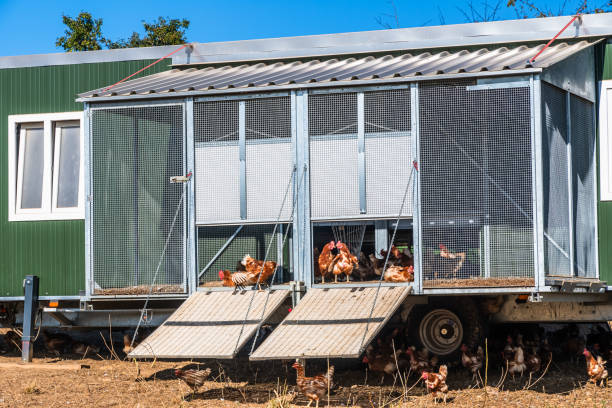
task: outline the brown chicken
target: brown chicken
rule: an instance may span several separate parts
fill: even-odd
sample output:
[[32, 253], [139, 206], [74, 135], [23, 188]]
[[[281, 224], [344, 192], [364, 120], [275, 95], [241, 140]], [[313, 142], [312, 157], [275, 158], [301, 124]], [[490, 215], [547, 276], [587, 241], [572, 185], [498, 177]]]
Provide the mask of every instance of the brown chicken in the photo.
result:
[[386, 352], [386, 349], [379, 349], [377, 353], [371, 344], [366, 350], [366, 353], [362, 360], [363, 363], [368, 365], [368, 370], [381, 375], [380, 380], [381, 385], [384, 381], [385, 375], [393, 375], [398, 369], [394, 355]]
[[434, 373], [426, 371], [422, 373], [421, 377], [425, 382], [425, 384], [428, 390], [433, 396], [435, 401], [441, 397], [445, 404], [447, 399], [448, 387], [446, 381], [448, 370], [446, 365], [441, 365], [438, 373]]
[[506, 344], [502, 352], [502, 357], [504, 361], [504, 369], [514, 357], [514, 349], [512, 336], [508, 335], [506, 340]]
[[43, 329], [43, 337], [45, 346], [48, 351], [52, 352], [58, 356], [68, 348], [72, 345], [72, 339], [69, 335], [62, 333], [51, 333]]
[[219, 277], [223, 282], [223, 286], [228, 287], [233, 287], [242, 288], [248, 286], [255, 285], [257, 282], [257, 276], [246, 272], [236, 272], [232, 273], [228, 270], [219, 270]]
[[[259, 284], [266, 283], [273, 275], [275, 271], [277, 266], [276, 262], [270, 261], [265, 261], [265, 266], [263, 261], [254, 259], [247, 254], [244, 257], [241, 263], [245, 268], [247, 273], [253, 275], [256, 283], [259, 279]], [[261, 276], [260, 279], [258, 276], [261, 272]], [[263, 267], [263, 273], [262, 270], [262, 265]]]
[[525, 353], [525, 364], [527, 373], [532, 374], [539, 372], [541, 368], [542, 363], [542, 359], [538, 355], [535, 348], [533, 348], [531, 353]]
[[596, 360], [591, 353], [585, 348], [583, 352], [586, 360], [587, 368], [587, 373], [589, 377], [589, 381], [597, 385], [604, 385], [605, 381], [608, 377], [608, 372], [605, 368], [606, 362], [599, 355]]
[[425, 371], [432, 371], [438, 363], [438, 358], [434, 356], [430, 358], [428, 350], [421, 350], [420, 352], [416, 352], [414, 347], [408, 347], [406, 353], [410, 359], [410, 370], [414, 373], [421, 375]]
[[481, 346], [478, 346], [476, 352], [471, 352], [464, 343], [461, 347], [462, 354], [461, 357], [461, 362], [463, 366], [472, 374], [472, 381], [475, 381], [478, 385], [479, 381], [479, 372], [483, 366], [484, 356], [484, 352]]
[[337, 284], [338, 276], [342, 274], [346, 275], [346, 282], [350, 281], [350, 276], [354, 268], [358, 265], [358, 261], [357, 257], [353, 255], [345, 244], [340, 241], [336, 242], [336, 247], [339, 251], [335, 258], [330, 266], [331, 271], [334, 275], [334, 279]]
[[381, 276], [384, 265], [384, 259], [380, 259], [375, 256], [375, 254], [370, 254], [369, 257], [370, 262], [372, 266], [372, 268], [375, 274], [376, 275]]
[[300, 363], [296, 362], [292, 366], [297, 372], [297, 378], [296, 383], [298, 388], [309, 400], [308, 407], [315, 400], [317, 408], [319, 405], [319, 401], [324, 398], [327, 392], [333, 388], [333, 384], [334, 366], [330, 366], [326, 374], [323, 374], [312, 377], [305, 377], [304, 367]]
[[454, 253], [448, 250], [448, 249], [444, 244], [440, 243], [439, 246], [440, 252], [440, 256], [445, 259], [456, 260], [455, 266], [452, 271], [452, 277], [456, 277], [457, 272], [461, 269], [466, 259], [466, 252], [460, 252]]
[[414, 265], [413, 257], [408, 248], [405, 248], [404, 251], [400, 251], [396, 246], [392, 245], [391, 250], [391, 254], [394, 259], [394, 264], [405, 267], [412, 266]]
[[80, 341], [74, 341], [71, 348], [73, 354], [78, 354], [84, 357], [88, 354], [96, 354], [100, 352], [100, 347], [82, 342]]
[[330, 240], [323, 248], [317, 260], [318, 272], [322, 279], [322, 283], [325, 283], [325, 277], [331, 273], [330, 267], [336, 255], [335, 256], [333, 252], [335, 248], [335, 242]]
[[408, 267], [400, 266], [393, 265], [388, 267], [384, 274], [384, 280], [388, 282], [414, 282], [414, 266], [406, 266]]
[[211, 368], [206, 369], [202, 370], [189, 369], [187, 370], [175, 369], [175, 376], [185, 382], [192, 390], [195, 393], [200, 386], [202, 386], [211, 373]]
[[527, 369], [525, 362], [524, 353], [523, 348], [519, 345], [513, 347], [514, 354], [512, 359], [508, 363], [508, 373], [514, 378], [515, 375], [518, 374], [522, 377], [522, 376]]

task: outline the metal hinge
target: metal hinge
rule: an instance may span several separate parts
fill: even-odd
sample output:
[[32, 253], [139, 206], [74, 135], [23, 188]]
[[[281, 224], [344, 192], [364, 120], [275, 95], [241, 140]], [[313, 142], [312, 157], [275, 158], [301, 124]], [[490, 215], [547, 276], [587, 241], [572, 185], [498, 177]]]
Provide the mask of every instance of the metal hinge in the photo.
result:
[[537, 292], [535, 292], [529, 295], [531, 296], [528, 297], [528, 301], [532, 303], [539, 303], [543, 301], [543, 297]]

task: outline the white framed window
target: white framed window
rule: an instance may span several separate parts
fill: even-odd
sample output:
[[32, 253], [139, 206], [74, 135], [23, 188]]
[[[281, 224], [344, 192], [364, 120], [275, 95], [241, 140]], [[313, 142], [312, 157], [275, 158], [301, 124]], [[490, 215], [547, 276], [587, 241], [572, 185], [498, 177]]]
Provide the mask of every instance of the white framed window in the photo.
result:
[[9, 192], [9, 221], [84, 219], [84, 195], [83, 146], [84, 134], [81, 126], [83, 112], [67, 112], [63, 113], [20, 115], [10, 115], [8, 119], [9, 130], [8, 134]]
[[599, 126], [600, 146], [599, 152], [600, 164], [600, 199], [603, 201], [612, 201], [612, 80], [605, 80], [600, 82]]

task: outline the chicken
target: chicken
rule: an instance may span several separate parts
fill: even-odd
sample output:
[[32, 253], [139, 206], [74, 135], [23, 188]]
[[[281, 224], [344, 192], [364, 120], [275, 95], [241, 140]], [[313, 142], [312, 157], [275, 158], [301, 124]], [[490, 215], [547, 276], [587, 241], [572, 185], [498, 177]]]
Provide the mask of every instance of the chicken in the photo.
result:
[[599, 355], [596, 360], [591, 353], [585, 348], [582, 354], [585, 356], [587, 367], [587, 373], [589, 377], [589, 381], [597, 385], [602, 385], [603, 387], [605, 381], [608, 377], [608, 372], [605, 368], [606, 362]]
[[441, 397], [445, 404], [447, 399], [448, 387], [446, 381], [448, 370], [446, 365], [441, 365], [438, 373], [434, 373], [426, 371], [422, 373], [421, 377], [425, 382], [425, 384], [428, 390], [433, 396], [436, 402], [442, 393]]
[[391, 248], [391, 253], [394, 259], [395, 264], [401, 266], [405, 267], [414, 266], [414, 262], [413, 257], [408, 247], [401, 251], [393, 245]]
[[542, 360], [538, 354], [535, 348], [533, 348], [531, 353], [525, 353], [525, 360], [526, 370], [530, 375], [539, 372], [542, 364]]
[[340, 241], [336, 242], [336, 248], [338, 249], [338, 253], [330, 266], [331, 271], [334, 275], [335, 282], [337, 283], [338, 276], [342, 274], [346, 275], [347, 282], [350, 281], [350, 276], [354, 268], [354, 267], [358, 265], [358, 261], [357, 257], [350, 253], [349, 249], [345, 244]]
[[336, 255], [334, 254], [335, 246], [335, 241], [331, 241], [324, 246], [319, 256], [318, 255], [317, 263], [320, 275], [322, 279], [322, 283], [325, 283], [325, 277], [331, 272], [330, 267]]
[[69, 335], [62, 333], [51, 333], [46, 330], [43, 330], [43, 337], [45, 346], [48, 351], [52, 352], [58, 356], [68, 348], [72, 345], [72, 339]]
[[180, 379], [186, 383], [190, 387], [194, 393], [197, 392], [197, 389], [202, 386], [211, 373], [211, 368], [207, 368], [203, 370], [190, 369], [186, 370], [176, 369], [174, 373], [176, 377]]
[[9, 352], [15, 352], [20, 353], [21, 351], [21, 336], [16, 332], [12, 330], [10, 330], [5, 333], [4, 337], [4, 341], [6, 344]]
[[507, 337], [506, 344], [502, 352], [502, 357], [504, 361], [504, 366], [506, 366], [514, 357], [514, 351], [513, 340], [512, 338], [509, 334]]
[[369, 257], [374, 273], [379, 276], [383, 273], [382, 272], [384, 265], [384, 259], [380, 259], [375, 256], [375, 254], [370, 254]]
[[452, 277], [456, 277], [457, 272], [461, 269], [466, 259], [466, 252], [460, 252], [454, 253], [448, 250], [448, 249], [444, 244], [440, 243], [439, 245], [440, 253], [440, 257], [451, 260], [456, 260], [455, 266], [452, 271]]
[[146, 332], [141, 329], [137, 334], [135, 340], [134, 338], [134, 343], [132, 346], [132, 341], [133, 335], [127, 334], [129, 333], [124, 333], [123, 340], [124, 345], [123, 350], [123, 352], [127, 355], [146, 337]]
[[[255, 283], [259, 282], [259, 285], [268, 281], [273, 275], [275, 271], [277, 266], [276, 262], [270, 261], [265, 261], [265, 266], [263, 261], [254, 259], [247, 254], [244, 257], [241, 263], [245, 268], [247, 273], [253, 275], [255, 280]], [[261, 277], [257, 276], [261, 273]], [[263, 273], [262, 270], [262, 265], [263, 267]]]
[[478, 346], [475, 353], [469, 351], [468, 347], [464, 343], [461, 347], [462, 354], [461, 357], [461, 362], [463, 366], [472, 374], [472, 381], [479, 382], [479, 372], [483, 366], [484, 356], [484, 352], [481, 346]]
[[360, 281], [366, 281], [370, 279], [375, 273], [373, 265], [371, 259], [364, 254], [364, 252], [360, 252], [358, 260], [358, 267], [353, 270], [353, 275], [355, 275], [356, 279]]
[[92, 345], [80, 341], [76, 341], [72, 343], [72, 345], [71, 350], [73, 354], [78, 354], [83, 356], [84, 357], [89, 353], [95, 354], [99, 353], [100, 349], [98, 346]]
[[257, 275], [253, 275], [247, 272], [236, 272], [232, 273], [228, 270], [219, 270], [219, 277], [223, 282], [223, 286], [228, 287], [233, 287], [242, 288], [246, 286], [255, 285], [257, 282]]
[[380, 383], [381, 385], [384, 381], [385, 375], [393, 375], [398, 369], [394, 355], [386, 352], [389, 351], [385, 348], [380, 349], [376, 352], [371, 344], [366, 350], [366, 355], [363, 357], [362, 362], [368, 365], [368, 370], [375, 373], [381, 374]]
[[414, 347], [408, 347], [406, 353], [410, 359], [410, 370], [415, 373], [419, 375], [426, 371], [432, 371], [435, 367], [437, 365], [438, 359], [436, 356], [429, 358], [429, 354], [426, 350], [416, 353]]
[[525, 362], [523, 349], [519, 344], [513, 348], [514, 355], [512, 359], [508, 363], [508, 372], [513, 378], [517, 374], [523, 375], [523, 374], [527, 369]]
[[320, 399], [324, 398], [328, 390], [333, 389], [333, 384], [334, 366], [330, 366], [326, 374], [322, 374], [312, 377], [305, 377], [304, 367], [300, 363], [296, 362], [292, 366], [297, 372], [297, 379], [296, 381], [298, 389], [310, 400], [307, 406], [311, 405], [312, 401], [316, 401], [316, 407], [318, 407]]
[[414, 282], [414, 266], [408, 266], [406, 267], [393, 265], [388, 267], [384, 274], [384, 280], [388, 282]]

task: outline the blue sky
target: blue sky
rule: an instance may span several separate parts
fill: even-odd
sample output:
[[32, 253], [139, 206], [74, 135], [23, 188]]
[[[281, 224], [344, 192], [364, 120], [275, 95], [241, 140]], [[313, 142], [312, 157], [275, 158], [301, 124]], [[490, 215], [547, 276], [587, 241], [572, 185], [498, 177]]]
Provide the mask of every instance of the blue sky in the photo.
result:
[[[55, 46], [55, 39], [63, 33], [62, 14], [75, 16], [82, 10], [91, 12], [95, 17], [103, 19], [103, 34], [111, 39], [126, 38], [134, 31], [142, 32], [142, 20], [151, 21], [160, 16], [190, 19], [191, 25], [188, 34], [188, 41], [206, 42], [359, 31], [383, 29], [377, 21], [379, 17], [394, 25], [393, 19], [385, 15], [394, 13], [390, 0], [352, 0], [324, 1], [320, 0], [286, 1], [211, 0], [187, 1], [150, 0], [146, 1], [113, 0], [93, 1], [60, 1], [46, 0], [12, 1], [0, 0], [0, 56], [60, 52]], [[467, 21], [458, 8], [466, 8], [467, 0], [433, 0], [427, 1], [395, 0], [400, 26], [405, 27], [440, 24], [442, 15], [446, 24], [462, 23]], [[499, 15], [503, 19], [515, 18], [515, 12], [507, 8], [502, 0]], [[475, 0], [474, 4], [482, 5], [485, 0]], [[543, 3], [555, 4], [556, 2], [537, 1]]]

